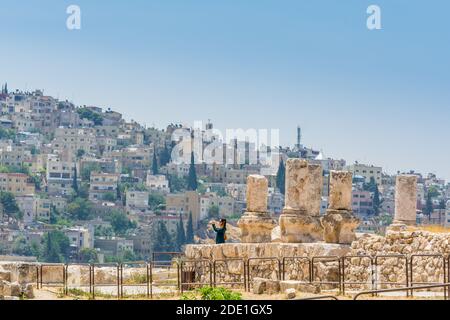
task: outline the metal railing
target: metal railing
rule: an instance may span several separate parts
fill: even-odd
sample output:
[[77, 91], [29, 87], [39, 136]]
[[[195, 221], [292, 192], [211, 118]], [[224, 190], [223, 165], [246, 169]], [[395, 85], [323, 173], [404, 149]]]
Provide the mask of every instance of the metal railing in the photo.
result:
[[[119, 268], [120, 290], [120, 298], [124, 298], [124, 287], [132, 287], [136, 288], [145, 287], [145, 294], [147, 298], [152, 298], [153, 294], [151, 289], [152, 277], [151, 265], [146, 261], [134, 261], [132, 262], [125, 262], [121, 263]], [[133, 282], [129, 284], [124, 283], [124, 278], [123, 274], [124, 266], [126, 270], [128, 267], [132, 267], [136, 268], [145, 269], [145, 282], [142, 283], [139, 278], [140, 273], [137, 273], [138, 279], [130, 279]]]
[[95, 279], [95, 268], [115, 268], [116, 270], [116, 279], [115, 283], [102, 283], [97, 285], [100, 287], [116, 287], [117, 289], [117, 293], [116, 295], [119, 300], [120, 298], [120, 265], [117, 263], [105, 263], [101, 264], [99, 263], [95, 263], [91, 265], [92, 271], [92, 298], [95, 299], [96, 292], [95, 291], [96, 286]]
[[[385, 255], [376, 255], [374, 258], [374, 269], [375, 267], [374, 277], [375, 289], [377, 289], [379, 284], [380, 285], [393, 285], [391, 286], [399, 285], [403, 285], [406, 287], [410, 286], [409, 285], [409, 268], [408, 259], [406, 255], [398, 254], [387, 254]], [[383, 281], [379, 280], [379, 272], [378, 267], [380, 266], [379, 261], [385, 259], [391, 259], [404, 260], [405, 272], [405, 281], [404, 283], [396, 281]], [[407, 291], [407, 296], [409, 296], [409, 294]]]
[[[342, 288], [342, 261], [341, 257], [337, 256], [314, 256], [311, 260], [311, 283], [313, 284], [317, 284], [321, 285], [325, 284], [332, 285], [337, 285], [339, 292], [341, 292]], [[314, 267], [316, 262], [323, 263], [321, 264], [329, 263], [333, 263], [333, 262], [338, 264], [338, 268], [337, 281], [335, 280], [329, 280], [323, 281], [322, 279], [320, 280], [316, 280], [316, 273]]]
[[[168, 253], [162, 252], [151, 256], [155, 259], [168, 254], [173, 258], [169, 261], [141, 261], [107, 264], [97, 264], [79, 263], [59, 264], [45, 263], [36, 265], [36, 280], [37, 288], [50, 287], [62, 287], [65, 295], [69, 294], [70, 287], [69, 280], [73, 267], [79, 267], [80, 284], [72, 285], [73, 288], [88, 288], [90, 296], [95, 299], [96, 294], [95, 289], [102, 287], [117, 287], [117, 298], [124, 298], [126, 289], [130, 286], [143, 287], [146, 297], [153, 297], [154, 287], [173, 287], [179, 292], [205, 285], [216, 286], [220, 285], [229, 286], [242, 286], [244, 290], [250, 291], [256, 271], [265, 264], [271, 271], [275, 271], [277, 280], [286, 280], [289, 266], [294, 262], [294, 267], [301, 268], [303, 276], [297, 281], [316, 285], [335, 285], [341, 294], [345, 294], [349, 287], [363, 286], [371, 286], [372, 290], [362, 292], [369, 292], [375, 295], [381, 292], [392, 292], [379, 290], [405, 291], [408, 296], [413, 294], [414, 290], [434, 288], [443, 288], [444, 299], [448, 298], [450, 292], [447, 283], [450, 278], [450, 256], [445, 257], [441, 254], [414, 254], [409, 256], [398, 254], [390, 254], [373, 256], [367, 255], [331, 256], [297, 257], [283, 257], [281, 261], [278, 257], [238, 258], [227, 258], [214, 260], [206, 259], [173, 259], [182, 255], [177, 252]], [[436, 280], [432, 278], [433, 282], [420, 282], [415, 279], [417, 266], [414, 262], [421, 258], [436, 258], [441, 262], [437, 265], [442, 269], [443, 277]], [[404, 269], [405, 281], [390, 281], [380, 276], [381, 269], [387, 266], [386, 259], [394, 259], [398, 262], [389, 262], [397, 268]], [[363, 266], [367, 272], [367, 281], [362, 280], [356, 281], [349, 279], [353, 266], [352, 259], [359, 259], [358, 265]], [[139, 275], [139, 283], [127, 283], [124, 276], [124, 270], [132, 267], [143, 269], [143, 273]], [[111, 282], [111, 272], [107, 273], [109, 283], [98, 283], [98, 272], [101, 267], [115, 268], [115, 276]], [[165, 279], [155, 282], [154, 273], [154, 268], [168, 268], [168, 279], [170, 283], [163, 283]], [[55, 281], [53, 277], [46, 281], [46, 269], [60, 270], [62, 277], [62, 281]], [[225, 280], [231, 273], [229, 267], [231, 263], [239, 264], [241, 276], [237, 279], [235, 275]], [[170, 271], [174, 267], [176, 262], [176, 284], [172, 282]], [[85, 271], [89, 271], [89, 284], [83, 276]], [[318, 268], [328, 269], [322, 273], [325, 277], [319, 276]], [[402, 287], [382, 289], [379, 286], [401, 286]], [[330, 274], [330, 267], [335, 269]], [[336, 266], [329, 266], [332, 262]]]
[[308, 265], [307, 271], [308, 269], [307, 281], [302, 280], [298, 280], [296, 281], [301, 281], [305, 283], [311, 283], [312, 279], [311, 267], [312, 267], [311, 259], [307, 257], [295, 256], [291, 256], [293, 257], [283, 257], [282, 262], [282, 280], [286, 280], [286, 262], [289, 261], [294, 261], [295, 264], [296, 260], [300, 265], [307, 263]]
[[[447, 282], [446, 269], [446, 262], [445, 257], [441, 254], [432, 253], [430, 254], [412, 254], [409, 261], [410, 267], [410, 277], [409, 282], [410, 286], [419, 285], [424, 285], [441, 284], [442, 282], [438, 281], [439, 282], [434, 282], [414, 281], [414, 266], [413, 261], [418, 258], [429, 258], [442, 260], [443, 282], [443, 283], [448, 283]], [[444, 294], [445, 300], [447, 297], [447, 287], [444, 287]], [[414, 295], [413, 291], [410, 291], [411, 295]]]
[[[64, 264], [52, 263], [41, 263], [43, 264], [39, 264], [36, 268], [37, 274], [37, 288], [43, 288], [44, 284], [49, 287], [60, 287], [64, 288], [65, 286], [65, 279], [66, 277]], [[60, 282], [54, 282], [50, 281], [46, 282], [44, 280], [44, 273], [43, 271], [47, 268], [61, 268], [62, 273], [61, 274], [62, 278]]]
[[[445, 288], [450, 289], [450, 283], [444, 283], [442, 284], [425, 285], [421, 286], [411, 286], [400, 288], [381, 289], [375, 290], [363, 291], [356, 294], [353, 298], [353, 300], [357, 300], [360, 296], [364, 295], [373, 294], [385, 293], [394, 292], [400, 292], [404, 291], [407, 293], [407, 297], [409, 291], [428, 289], [437, 288]], [[447, 296], [443, 299], [447, 300]]]
[[294, 300], [298, 300], [296, 301], [303, 300], [323, 300], [328, 299], [335, 300], [339, 300], [336, 296], [332, 295], [322, 295], [324, 296], [319, 296], [303, 298], [291, 299]]
[[[281, 280], [281, 264], [280, 260], [276, 257], [259, 257], [257, 258], [248, 258], [247, 261], [247, 290], [250, 291], [250, 286], [253, 281], [253, 277], [251, 277], [252, 273], [252, 267], [251, 263], [252, 261], [261, 262], [265, 262], [270, 261], [275, 262], [277, 267], [276, 270], [276, 275], [278, 280]], [[259, 266], [259, 262], [257, 265], [252, 265], [255, 266]]]
[[[88, 268], [89, 274], [89, 294], [92, 295], [92, 290], [93, 272], [92, 265], [88, 263], [79, 263], [73, 264], [72, 263], [64, 265], [65, 270], [64, 289], [64, 295], [68, 295], [70, 289], [69, 282], [70, 268], [73, 267], [79, 267], [80, 269], [84, 268]], [[73, 287], [77, 289], [85, 287], [84, 283], [83, 285], [83, 280], [80, 271], [80, 282], [79, 286], [75, 287]]]
[[[184, 260], [180, 261], [179, 266], [179, 276], [180, 274], [179, 289], [180, 293], [183, 293], [186, 289], [188, 290], [193, 287], [203, 286], [206, 285], [213, 286], [213, 280], [212, 271], [213, 267], [212, 262], [208, 259], [194, 259], [190, 260]], [[209, 281], [202, 280], [202, 275], [208, 276]], [[204, 272], [198, 272], [201, 268]]]
[[342, 259], [342, 294], [345, 295], [346, 284], [347, 285], [366, 285], [368, 284], [367, 280], [366, 282], [362, 281], [346, 281], [346, 261], [351, 261], [354, 259], [358, 259], [359, 261], [359, 265], [361, 265], [364, 259], [368, 260], [370, 264], [366, 267], [370, 272], [370, 282], [372, 289], [375, 288], [375, 281], [374, 270], [373, 265], [374, 267], [374, 261], [372, 256], [366, 255], [347, 255], [349, 256], [344, 256], [340, 259]]
[[[246, 263], [245, 259], [241, 258], [230, 258], [226, 259], [222, 259], [214, 260], [213, 263], [213, 286], [215, 287], [218, 285], [239, 285], [243, 286], [244, 290], [245, 290], [247, 286], [246, 267]], [[225, 266], [225, 270], [229, 267], [228, 263], [233, 263], [240, 264], [242, 272], [241, 281], [222, 281], [218, 282], [217, 279], [218, 272], [216, 271], [218, 270], [217, 265], [220, 264], [224, 264]], [[228, 272], [224, 272], [225, 275]]]

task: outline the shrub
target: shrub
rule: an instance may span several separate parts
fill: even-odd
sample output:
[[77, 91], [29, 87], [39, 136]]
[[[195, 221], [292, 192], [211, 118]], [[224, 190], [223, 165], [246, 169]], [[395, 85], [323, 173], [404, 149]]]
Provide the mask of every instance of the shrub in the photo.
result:
[[242, 296], [241, 293], [237, 292], [221, 287], [215, 287], [205, 286], [198, 289], [193, 292], [186, 293], [182, 295], [181, 299], [184, 300], [242, 300]]

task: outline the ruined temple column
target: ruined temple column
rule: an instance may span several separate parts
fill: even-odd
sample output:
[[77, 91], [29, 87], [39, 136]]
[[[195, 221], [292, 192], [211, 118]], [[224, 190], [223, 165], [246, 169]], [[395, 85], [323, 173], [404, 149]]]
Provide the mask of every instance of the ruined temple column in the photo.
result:
[[328, 243], [339, 243], [344, 244], [351, 243], [356, 237], [354, 231], [359, 224], [359, 220], [352, 214], [352, 173], [343, 171], [331, 171], [330, 174], [328, 206], [325, 216], [321, 219], [321, 223], [324, 229], [324, 240]]
[[293, 243], [310, 242], [314, 242], [322, 240], [322, 229], [319, 218], [321, 197], [323, 184], [322, 169], [320, 165], [310, 164], [305, 160], [301, 159], [288, 159], [286, 163], [286, 169], [285, 206], [279, 220], [280, 225], [281, 241]]
[[250, 175], [247, 179], [247, 189], [246, 193], [247, 203], [247, 210], [238, 222], [238, 225], [241, 230], [241, 242], [248, 243], [271, 242], [271, 233], [276, 224], [274, 220], [269, 216], [267, 208], [268, 190], [268, 181], [264, 176], [258, 175]]
[[393, 224], [389, 225], [389, 230], [398, 230], [405, 229], [407, 225], [416, 225], [417, 195], [417, 176], [413, 175], [398, 175], [396, 178], [395, 205], [395, 214]]

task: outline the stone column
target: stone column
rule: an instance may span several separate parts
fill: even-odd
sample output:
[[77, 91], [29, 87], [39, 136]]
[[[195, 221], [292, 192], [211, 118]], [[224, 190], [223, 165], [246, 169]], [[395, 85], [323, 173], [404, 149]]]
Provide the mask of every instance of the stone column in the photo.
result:
[[352, 173], [343, 171], [330, 171], [328, 206], [325, 216], [321, 219], [321, 223], [324, 229], [324, 240], [328, 243], [336, 243], [347, 244], [356, 239], [355, 232], [354, 231], [359, 224], [359, 220], [352, 214]]
[[293, 243], [310, 242], [314, 242], [322, 240], [323, 231], [319, 220], [321, 196], [323, 184], [322, 169], [320, 165], [310, 164], [304, 159], [288, 159], [286, 163], [286, 182], [285, 206], [279, 220], [280, 225], [281, 241]]
[[398, 175], [396, 178], [395, 207], [395, 212], [393, 224], [388, 228], [391, 230], [398, 230], [405, 229], [407, 225], [416, 225], [417, 195], [417, 176], [413, 175]]
[[241, 230], [241, 242], [246, 243], [250, 243], [271, 242], [271, 236], [272, 230], [276, 225], [275, 221], [269, 216], [267, 208], [268, 190], [268, 181], [264, 176], [258, 175], [249, 175], [247, 179], [247, 189], [246, 193], [247, 203], [247, 210], [238, 222], [238, 225]]

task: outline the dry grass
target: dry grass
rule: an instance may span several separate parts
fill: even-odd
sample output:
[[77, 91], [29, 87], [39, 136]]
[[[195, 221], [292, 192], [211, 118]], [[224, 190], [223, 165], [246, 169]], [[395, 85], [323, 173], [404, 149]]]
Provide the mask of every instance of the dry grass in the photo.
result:
[[412, 231], [421, 230], [430, 232], [435, 233], [450, 233], [450, 228], [447, 228], [441, 225], [422, 225], [418, 227], [408, 227], [407, 229], [408, 231]]

